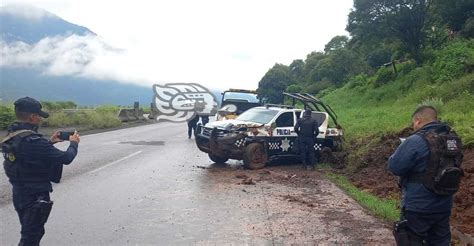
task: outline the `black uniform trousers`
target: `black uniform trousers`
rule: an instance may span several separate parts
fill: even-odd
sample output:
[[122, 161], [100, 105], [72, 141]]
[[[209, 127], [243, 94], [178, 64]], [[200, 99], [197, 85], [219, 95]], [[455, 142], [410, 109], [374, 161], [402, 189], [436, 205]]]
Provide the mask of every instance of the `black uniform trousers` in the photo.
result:
[[[410, 211], [404, 211], [404, 216], [407, 221], [407, 226], [421, 238], [419, 239], [424, 239], [427, 245], [445, 246], [449, 246], [451, 237], [449, 222], [450, 216], [450, 212], [444, 213], [421, 213]], [[420, 243], [413, 243], [413, 245], [423, 245]]]
[[315, 151], [314, 147], [315, 143], [313, 137], [299, 136], [298, 137], [299, 145], [299, 149], [301, 157], [302, 162], [306, 167], [306, 165], [310, 165], [311, 166], [315, 164]]
[[22, 246], [39, 245], [40, 241], [45, 233], [44, 226], [49, 216], [53, 203], [50, 199], [49, 192], [42, 192], [30, 194], [24, 190], [19, 191], [14, 188], [13, 191], [13, 201], [14, 207], [18, 215], [21, 226], [21, 237], [19, 245]]

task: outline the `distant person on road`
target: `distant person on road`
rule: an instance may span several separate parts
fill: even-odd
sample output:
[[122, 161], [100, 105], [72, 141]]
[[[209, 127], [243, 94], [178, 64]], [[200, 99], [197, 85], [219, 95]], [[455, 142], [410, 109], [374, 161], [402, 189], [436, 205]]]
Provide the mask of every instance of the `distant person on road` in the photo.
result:
[[195, 135], [195, 133], [196, 127], [199, 120], [199, 117], [196, 113], [194, 116], [187, 121], [188, 129], [188, 139], [192, 139], [191, 138], [194, 132]]
[[209, 121], [209, 116], [207, 115], [202, 115], [201, 118], [202, 125], [205, 126]]
[[77, 154], [80, 137], [77, 132], [70, 136], [68, 134], [70, 145], [66, 151], [62, 151], [54, 147], [53, 144], [64, 141], [60, 139], [60, 132], [55, 132], [49, 140], [44, 138], [37, 132], [42, 118], [46, 118], [50, 115], [42, 110], [42, 106], [36, 99], [25, 97], [15, 101], [15, 113], [17, 121], [8, 128], [8, 135], [1, 141], [1, 145], [4, 158], [4, 166], [5, 172], [12, 186], [13, 204], [19, 218], [21, 226], [21, 237], [19, 245], [38, 245], [45, 232], [44, 226], [49, 216], [53, 203], [50, 199], [50, 192], [52, 192], [52, 187], [51, 182], [59, 183], [62, 173], [63, 164], [70, 164]]
[[449, 221], [453, 202], [453, 195], [459, 187], [460, 179], [462, 175], [461, 165], [462, 159], [462, 142], [448, 125], [438, 122], [437, 110], [431, 106], [421, 106], [412, 114], [412, 122], [415, 133], [404, 140], [389, 159], [388, 168], [395, 175], [400, 177], [400, 184], [402, 191], [401, 210], [401, 221], [397, 223], [394, 229], [394, 235], [398, 245], [450, 245], [451, 238]]
[[294, 128], [294, 130], [298, 136], [299, 149], [301, 157], [301, 160], [305, 169], [310, 170], [314, 169], [315, 161], [315, 148], [314, 148], [316, 136], [319, 134], [318, 122], [312, 118], [312, 114], [311, 110], [305, 110], [303, 113], [303, 117], [298, 120]]

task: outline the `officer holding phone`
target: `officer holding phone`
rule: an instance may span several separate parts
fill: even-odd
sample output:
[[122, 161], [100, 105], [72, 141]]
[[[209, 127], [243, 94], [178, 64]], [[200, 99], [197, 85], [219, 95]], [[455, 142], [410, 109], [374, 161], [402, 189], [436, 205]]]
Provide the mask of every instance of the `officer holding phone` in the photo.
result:
[[[15, 113], [17, 121], [10, 126], [8, 130], [8, 134], [1, 142], [2, 152], [4, 156], [4, 164], [5, 173], [8, 177], [12, 185], [13, 203], [15, 209], [18, 214], [21, 225], [21, 237], [19, 245], [39, 245], [41, 239], [45, 233], [44, 226], [49, 216], [53, 203], [50, 199], [50, 192], [52, 192], [52, 187], [51, 182], [59, 183], [62, 173], [63, 164], [70, 164], [74, 159], [77, 154], [80, 137], [76, 131], [72, 132], [62, 132], [58, 131], [53, 134], [49, 140], [44, 138], [38, 133], [38, 129], [41, 122], [42, 118], [46, 118], [50, 115], [42, 110], [42, 105], [35, 99], [28, 97], [24, 97], [15, 101]], [[69, 140], [70, 144], [66, 151], [61, 151], [53, 146], [56, 142], [61, 142], [64, 140]]]

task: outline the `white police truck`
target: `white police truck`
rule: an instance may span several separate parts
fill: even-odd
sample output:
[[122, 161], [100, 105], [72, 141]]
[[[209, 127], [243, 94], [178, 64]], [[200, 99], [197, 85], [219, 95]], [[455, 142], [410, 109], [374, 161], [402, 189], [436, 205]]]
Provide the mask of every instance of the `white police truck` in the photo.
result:
[[284, 157], [292, 157], [299, 158], [297, 138], [294, 128], [297, 121], [302, 115], [304, 109], [295, 108], [296, 102], [300, 102], [305, 108], [312, 110], [312, 117], [316, 119], [319, 124], [319, 134], [315, 139], [315, 150], [321, 151], [323, 155], [330, 155], [332, 151], [339, 151], [342, 147], [343, 128], [337, 123], [337, 115], [329, 106], [311, 95], [303, 93], [283, 93], [292, 100], [292, 105], [281, 105], [269, 104], [249, 109], [235, 119], [231, 120], [210, 122], [204, 126], [199, 125], [196, 131], [196, 144], [201, 151], [208, 153], [210, 159], [216, 163], [223, 163], [230, 159], [242, 160], [246, 168], [255, 169], [262, 168], [271, 160]]

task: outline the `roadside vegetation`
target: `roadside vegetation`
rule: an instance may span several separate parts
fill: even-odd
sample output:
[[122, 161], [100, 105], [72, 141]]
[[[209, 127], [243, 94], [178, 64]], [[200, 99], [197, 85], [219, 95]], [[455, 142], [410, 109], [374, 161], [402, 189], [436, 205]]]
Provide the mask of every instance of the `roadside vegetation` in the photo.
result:
[[[346, 169], [339, 174], [328, 174], [329, 178], [364, 206], [379, 216], [391, 221], [398, 219], [398, 208], [394, 205], [399, 197], [394, 193], [396, 179], [385, 170], [386, 160], [399, 143], [398, 136], [409, 134], [408, 128], [411, 124], [411, 115], [418, 105], [433, 105], [439, 110], [441, 120], [452, 126], [461, 137], [467, 150], [474, 146], [474, 2], [461, 0], [384, 1], [380, 0], [370, 1], [354, 0], [354, 5], [349, 15], [346, 29], [351, 36], [335, 36], [326, 45], [323, 51], [314, 51], [308, 54], [305, 59], [296, 59], [290, 65], [276, 64], [259, 80], [258, 96], [272, 103], [283, 103], [282, 92], [305, 92], [315, 95], [330, 105], [338, 115], [338, 121], [344, 129], [345, 137], [345, 149], [348, 153], [346, 160]], [[386, 186], [379, 186], [379, 183], [391, 183]], [[390, 146], [379, 146], [382, 142]], [[381, 199], [369, 198], [374, 195]], [[461, 204], [462, 196], [456, 204]], [[381, 189], [371, 189], [376, 186]]]
[[[58, 102], [42, 101], [41, 103], [46, 111], [50, 113], [50, 117], [41, 122], [43, 127], [61, 128], [76, 127], [81, 130], [100, 129], [116, 127], [122, 124], [121, 123], [117, 116], [120, 109], [120, 107], [111, 105], [104, 105], [93, 108], [80, 108], [73, 102], [64, 102], [60, 101]], [[0, 130], [5, 130], [15, 119], [14, 112], [14, 108], [12, 104], [4, 104], [0, 106]]]
[[326, 177], [334, 183], [362, 206], [372, 212], [376, 216], [390, 222], [398, 220], [400, 217], [400, 212], [398, 206], [399, 202], [395, 199], [383, 199], [373, 195], [368, 192], [359, 189], [355, 186], [344, 176], [332, 173], [328, 172], [330, 173], [326, 173]]

